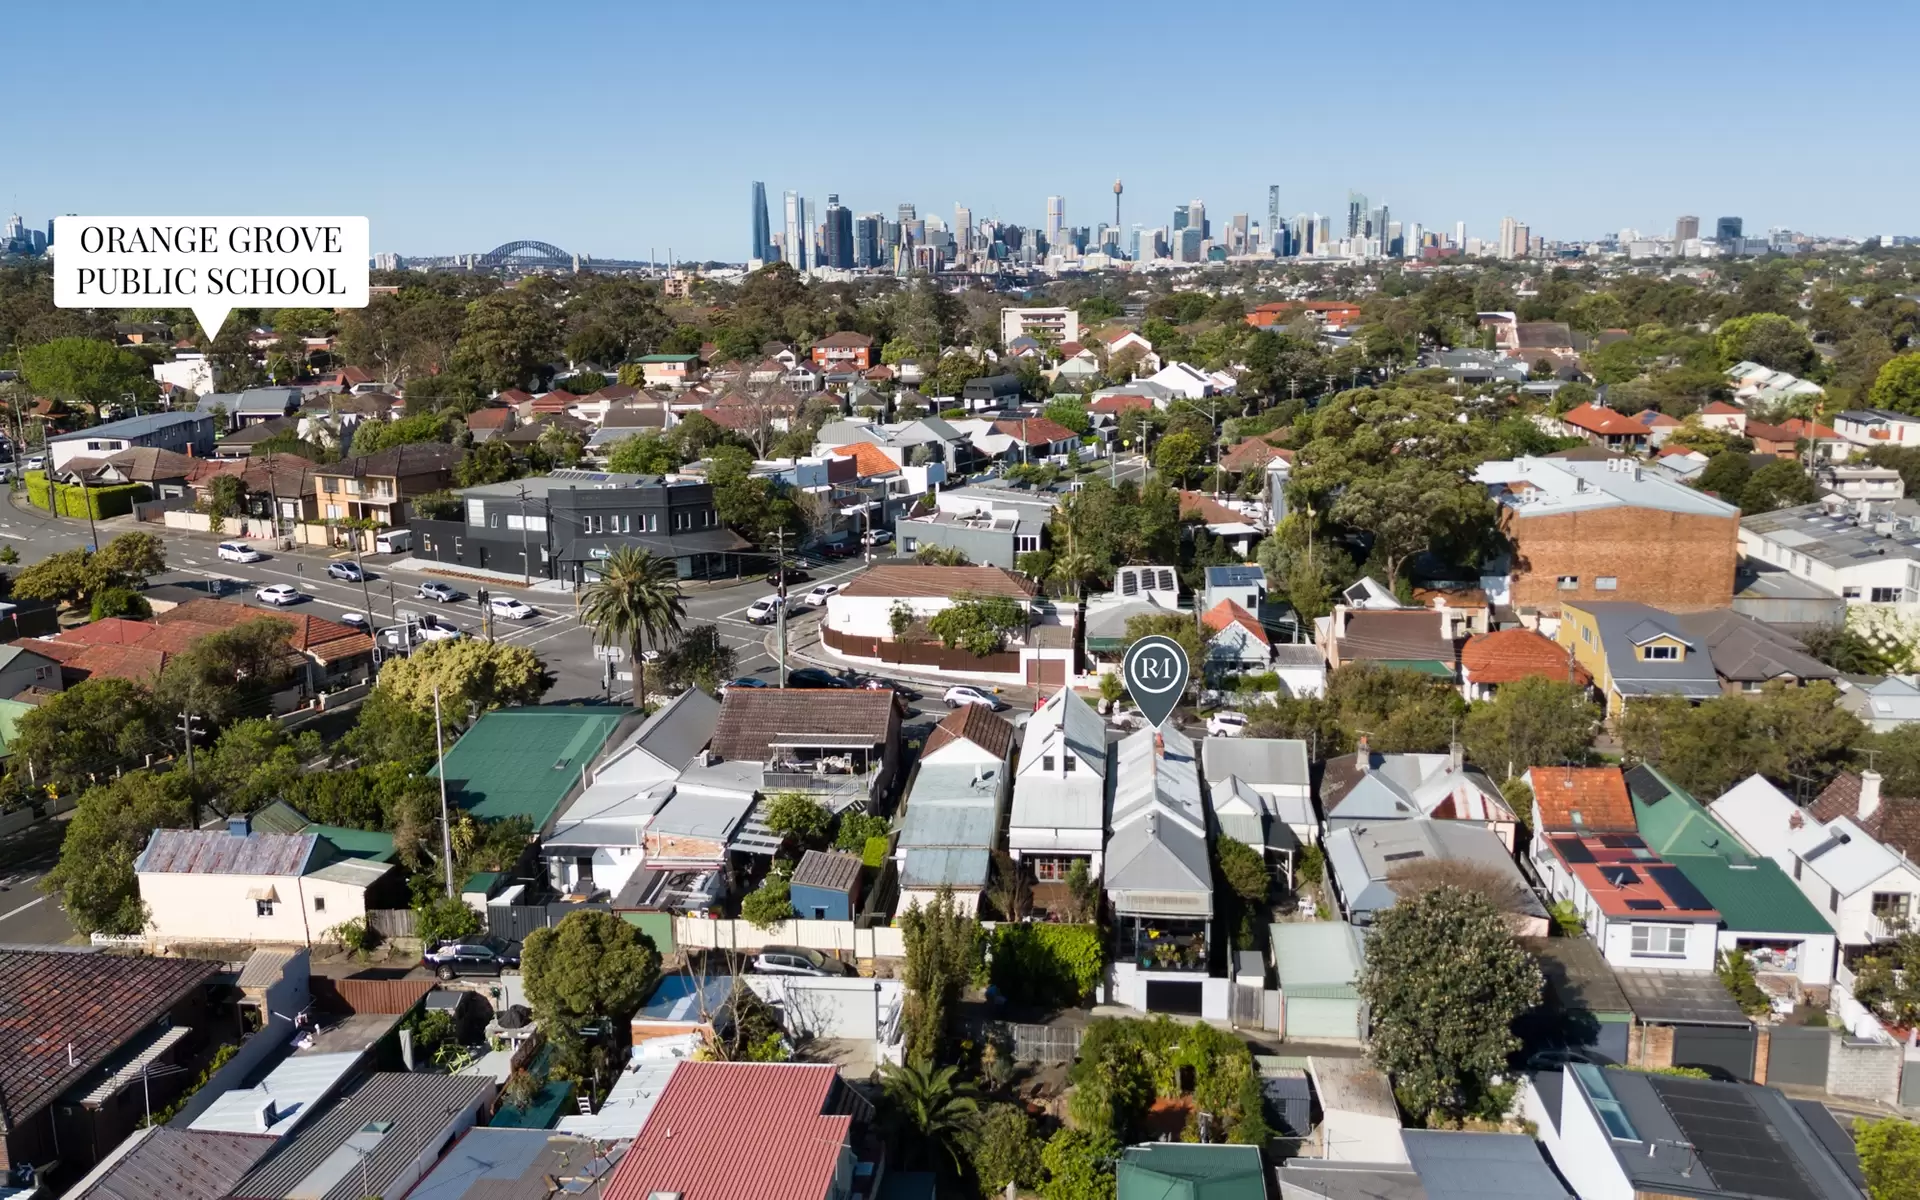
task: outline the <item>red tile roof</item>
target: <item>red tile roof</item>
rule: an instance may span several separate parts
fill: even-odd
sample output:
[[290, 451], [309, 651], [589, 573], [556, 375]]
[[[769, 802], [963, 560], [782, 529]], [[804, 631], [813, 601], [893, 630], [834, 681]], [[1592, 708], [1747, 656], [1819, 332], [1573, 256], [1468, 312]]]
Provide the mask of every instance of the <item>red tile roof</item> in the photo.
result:
[[510, 389], [500, 393], [495, 397], [496, 401], [509, 405], [516, 405], [534, 400], [533, 394], [520, 389]]
[[822, 338], [812, 344], [817, 348], [834, 348], [853, 349], [870, 348], [873, 344], [872, 336], [850, 331], [839, 331]]
[[1181, 520], [1198, 520], [1210, 524], [1223, 524], [1246, 523], [1247, 519], [1244, 515], [1207, 495], [1193, 491], [1181, 491], [1180, 495], [1181, 507], [1180, 516]]
[[1089, 411], [1099, 413], [1117, 415], [1122, 412], [1130, 410], [1144, 411], [1152, 409], [1155, 405], [1150, 397], [1139, 394], [1122, 393], [1103, 396], [1089, 405]]
[[992, 428], [996, 432], [1008, 435], [1028, 446], [1075, 441], [1078, 436], [1071, 430], [1048, 417], [1011, 419], [995, 421]]
[[1724, 401], [1715, 400], [1711, 402], [1704, 407], [1702, 411], [1705, 415], [1741, 415], [1745, 410]]
[[508, 427], [514, 415], [510, 408], [483, 408], [468, 414], [466, 421], [469, 429], [503, 429]]
[[211, 961], [32, 951], [0, 951], [0, 1129], [22, 1128], [42, 1108], [86, 1076], [193, 991], [208, 984], [222, 968]]
[[1588, 403], [1584, 403], [1569, 411], [1560, 418], [1563, 422], [1588, 432], [1604, 435], [1646, 435], [1647, 427], [1636, 420], [1613, 410]]
[[1255, 616], [1233, 600], [1224, 599], [1201, 617], [1202, 624], [1217, 634], [1231, 625], [1240, 625], [1262, 644], [1270, 644], [1270, 639]]
[[1542, 826], [1540, 831], [1637, 832], [1637, 822], [1621, 770], [1615, 767], [1578, 768], [1533, 766], [1529, 772]]
[[978, 745], [990, 755], [1004, 759], [1011, 747], [1015, 731], [1011, 725], [983, 705], [967, 704], [958, 707], [941, 720], [926, 740], [920, 753], [923, 759], [938, 749], [954, 741], [965, 740]]
[[1462, 650], [1462, 664], [1472, 683], [1500, 685], [1535, 676], [1564, 681], [1570, 678], [1584, 687], [1591, 682], [1589, 673], [1572, 661], [1566, 650], [1550, 639], [1527, 629], [1506, 629], [1471, 638]]
[[534, 398], [532, 409], [535, 413], [554, 412], [563, 412], [581, 401], [581, 397], [563, 390], [555, 390]]
[[731, 689], [723, 701], [709, 748], [725, 760], [769, 762], [772, 743], [791, 735], [827, 735], [839, 738], [862, 738], [877, 746], [897, 736], [898, 718], [894, 693], [889, 690], [862, 690], [790, 688]]
[[[1562, 867], [1579, 881], [1605, 915], [1639, 920], [1648, 919], [1718, 921], [1718, 913], [1691, 887], [1667, 890], [1659, 876], [1676, 869], [1657, 857], [1639, 857], [1647, 851], [1637, 836], [1630, 839], [1585, 835], [1562, 835], [1547, 838]], [[1631, 840], [1632, 846], [1608, 844]]]
[[229, 627], [239, 620], [267, 617], [282, 621], [291, 626], [290, 646], [295, 650], [312, 655], [323, 664], [372, 652], [373, 643], [369, 635], [344, 624], [307, 613], [265, 610], [214, 599], [194, 599], [158, 616], [155, 621], [163, 627], [182, 622], [200, 625], [212, 631]]
[[862, 442], [832, 448], [831, 454], [853, 458], [858, 475], [863, 478], [899, 473], [901, 466], [874, 444]]
[[1633, 419], [1649, 429], [1668, 428], [1676, 428], [1682, 425], [1680, 421], [1662, 412], [1652, 409], [1646, 409], [1633, 415]]
[[1796, 439], [1805, 438], [1812, 440], [1841, 440], [1840, 436], [1832, 427], [1795, 417], [1782, 422], [1781, 427], [1793, 433]]
[[1226, 471], [1237, 473], [1263, 468], [1272, 460], [1277, 458], [1290, 463], [1294, 460], [1294, 452], [1274, 446], [1262, 438], [1251, 437], [1234, 444], [1221, 456], [1220, 465]]
[[730, 1063], [685, 1061], [678, 1064], [640, 1132], [605, 1185], [604, 1200], [646, 1200], [653, 1195], [675, 1195], [684, 1200], [817, 1200], [829, 1194], [852, 1133], [852, 1117], [830, 1112], [838, 1090], [838, 1070], [829, 1064]]

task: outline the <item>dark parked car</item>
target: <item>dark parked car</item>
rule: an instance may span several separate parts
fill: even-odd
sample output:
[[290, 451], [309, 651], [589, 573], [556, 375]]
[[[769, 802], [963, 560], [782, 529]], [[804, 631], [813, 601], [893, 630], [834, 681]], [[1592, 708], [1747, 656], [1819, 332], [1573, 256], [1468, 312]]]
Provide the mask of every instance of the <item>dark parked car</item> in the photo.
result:
[[491, 976], [500, 974], [503, 969], [518, 968], [520, 961], [518, 952], [493, 941], [469, 941], [457, 943], [444, 943], [423, 955], [424, 963], [445, 981], [460, 976]]
[[849, 688], [853, 686], [852, 681], [819, 668], [804, 668], [788, 672], [787, 681], [789, 687], [800, 688]]
[[719, 691], [723, 698], [732, 689], [758, 689], [774, 687], [771, 682], [749, 676], [734, 678], [720, 685]]
[[820, 547], [817, 552], [826, 559], [834, 560], [851, 558], [856, 556], [861, 552], [859, 547], [849, 542], [831, 543]]
[[[808, 582], [813, 578], [806, 570], [797, 566], [789, 565], [784, 572], [784, 581], [789, 586], [799, 583]], [[765, 581], [768, 585], [777, 587], [781, 585], [782, 579], [782, 573], [777, 570], [768, 572]]]

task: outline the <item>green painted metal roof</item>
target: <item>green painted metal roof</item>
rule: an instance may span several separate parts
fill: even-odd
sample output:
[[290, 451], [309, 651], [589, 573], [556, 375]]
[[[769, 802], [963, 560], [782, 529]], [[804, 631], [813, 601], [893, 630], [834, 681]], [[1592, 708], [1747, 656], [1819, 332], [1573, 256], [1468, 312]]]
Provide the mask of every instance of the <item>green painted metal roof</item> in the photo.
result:
[[1451, 679], [1455, 676], [1455, 671], [1451, 665], [1437, 660], [1376, 660], [1375, 665], [1381, 668], [1410, 671]]
[[18, 721], [26, 714], [34, 710], [34, 705], [21, 701], [7, 699], [0, 701], [0, 757], [9, 756], [17, 734]]
[[698, 355], [690, 354], [658, 353], [641, 356], [631, 361], [641, 364], [655, 364], [689, 362], [697, 360]]
[[629, 709], [551, 706], [502, 709], [483, 715], [445, 755], [445, 775], [449, 785], [449, 799], [481, 819], [495, 820], [516, 816], [527, 816], [536, 831], [543, 830]]
[[1249, 1146], [1155, 1143], [1125, 1148], [1118, 1167], [1117, 1200], [1266, 1200], [1263, 1165], [1259, 1149]]
[[1677, 854], [1666, 856], [1722, 916], [1727, 929], [1737, 932], [1832, 934], [1832, 927], [1779, 866], [1769, 858], [1751, 855], [1733, 859], [1711, 854]]
[[[1745, 851], [1739, 840], [1689, 794], [1652, 767], [1635, 768], [1629, 782], [1636, 822], [1640, 836], [1655, 853], [1663, 855], [1690, 855], [1743, 856]], [[1635, 784], [1654, 781], [1666, 789], [1664, 797]]]
[[376, 863], [392, 862], [396, 854], [394, 838], [390, 832], [372, 831], [310, 823], [300, 832], [321, 834], [346, 856]]

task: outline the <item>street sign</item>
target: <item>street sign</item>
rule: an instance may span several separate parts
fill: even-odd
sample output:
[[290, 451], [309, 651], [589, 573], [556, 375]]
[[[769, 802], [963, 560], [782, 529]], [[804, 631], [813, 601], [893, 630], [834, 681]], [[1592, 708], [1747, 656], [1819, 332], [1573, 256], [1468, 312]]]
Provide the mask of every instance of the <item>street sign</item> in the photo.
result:
[[1190, 672], [1190, 666], [1186, 653], [1179, 643], [1165, 636], [1155, 635], [1139, 639], [1127, 650], [1122, 663], [1123, 679], [1135, 704], [1153, 727], [1158, 728], [1167, 721], [1183, 696]]
[[617, 682], [633, 682], [634, 678], [634, 673], [630, 671], [615, 671], [615, 678]]
[[624, 647], [617, 645], [594, 645], [594, 656], [597, 660], [605, 662], [624, 662], [628, 654]]

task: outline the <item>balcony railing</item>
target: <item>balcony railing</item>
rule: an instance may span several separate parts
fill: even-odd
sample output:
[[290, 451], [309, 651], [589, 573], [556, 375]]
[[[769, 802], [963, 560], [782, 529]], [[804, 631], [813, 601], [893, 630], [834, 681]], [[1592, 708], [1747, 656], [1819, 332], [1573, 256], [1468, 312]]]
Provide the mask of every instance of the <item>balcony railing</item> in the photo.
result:
[[1895, 941], [1909, 928], [1910, 922], [1904, 917], [1894, 914], [1882, 914], [1876, 913], [1869, 916], [1867, 924], [1868, 938], [1873, 941]]

